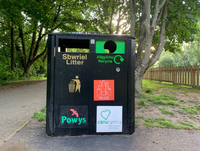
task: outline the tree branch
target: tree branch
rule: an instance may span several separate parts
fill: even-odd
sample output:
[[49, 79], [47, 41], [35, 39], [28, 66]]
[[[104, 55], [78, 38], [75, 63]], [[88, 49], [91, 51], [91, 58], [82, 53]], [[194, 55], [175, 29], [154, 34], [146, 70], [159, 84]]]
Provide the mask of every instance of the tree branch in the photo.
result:
[[33, 58], [33, 52], [35, 45], [36, 35], [36, 31], [37, 30], [33, 31], [32, 37], [32, 41], [30, 50], [28, 62]]
[[159, 42], [155, 52], [149, 61], [149, 65], [148, 65], [149, 67], [156, 63], [160, 57], [160, 56], [165, 44], [165, 29], [166, 25], [167, 15], [168, 1], [170, 0], [166, 0], [166, 2], [163, 8], [162, 18], [160, 32]]
[[135, 24], [136, 16], [136, 0], [129, 0], [130, 4], [130, 9], [131, 13], [130, 11], [131, 17], [131, 35], [135, 37], [135, 26], [136, 22]]
[[33, 55], [33, 59], [37, 54], [39, 49], [39, 46], [44, 34], [42, 36], [43, 27], [41, 27], [39, 33], [37, 41]]
[[30, 65], [31, 65], [41, 57], [47, 53], [47, 47], [48, 49], [47, 44], [47, 42], [44, 50], [44, 51], [38, 55], [38, 56], [31, 60]]
[[19, 36], [21, 39], [22, 47], [23, 53], [23, 57], [26, 64], [27, 60], [26, 56], [27, 58], [26, 53], [25, 44], [23, 31], [21, 27], [19, 27]]
[[159, 17], [158, 19], [158, 15], [161, 9], [164, 5], [166, 1], [167, 0], [163, 0], [161, 4], [159, 6], [159, 0], [157, 0], [156, 3], [156, 8], [155, 8], [152, 22], [151, 27], [151, 38], [153, 38], [156, 25], [157, 25], [158, 21]]

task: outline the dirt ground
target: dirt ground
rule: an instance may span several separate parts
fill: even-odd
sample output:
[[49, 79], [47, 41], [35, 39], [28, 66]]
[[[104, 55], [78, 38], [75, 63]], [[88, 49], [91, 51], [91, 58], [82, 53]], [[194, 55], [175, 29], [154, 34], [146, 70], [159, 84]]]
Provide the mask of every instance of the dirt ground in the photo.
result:
[[[144, 99], [140, 97], [136, 97], [135, 102], [136, 100], [136, 114], [135, 112], [136, 117], [139, 127], [145, 127], [145, 123], [143, 119], [152, 118], [159, 118], [164, 117], [165, 119], [169, 119], [174, 124], [181, 125], [180, 121], [182, 121], [193, 124], [193, 126], [197, 126], [198, 128], [196, 129], [200, 129], [200, 110], [196, 113], [181, 112], [183, 106], [184, 107], [191, 107], [196, 106], [200, 104], [200, 89], [182, 86], [175, 86], [174, 88], [174, 85], [160, 83], [160, 86], [157, 86], [150, 94], [146, 93], [144, 93], [145, 99], [148, 104], [150, 104], [150, 106], [145, 108], [145, 106], [138, 105], [137, 102], [143, 99], [144, 101]], [[179, 100], [171, 100], [173, 101], [180, 104], [180, 106], [175, 106], [163, 105], [155, 104], [150, 100], [147, 98], [152, 98], [153, 96], [157, 96], [161, 94], [164, 94], [174, 96]], [[167, 110], [171, 111], [175, 114], [173, 115], [167, 114], [163, 114], [162, 111], [158, 108], [164, 108]], [[193, 129], [192, 126], [191, 129]]]

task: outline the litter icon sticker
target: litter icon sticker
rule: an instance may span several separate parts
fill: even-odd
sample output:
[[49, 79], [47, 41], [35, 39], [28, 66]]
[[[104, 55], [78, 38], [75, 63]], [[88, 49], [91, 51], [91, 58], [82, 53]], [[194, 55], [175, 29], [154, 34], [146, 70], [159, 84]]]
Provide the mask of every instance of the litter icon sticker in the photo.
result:
[[114, 80], [94, 80], [94, 101], [114, 101], [114, 94], [115, 96], [114, 89]]
[[75, 76], [75, 79], [72, 79], [68, 85], [69, 89], [69, 93], [74, 93], [79, 92], [80, 94], [81, 87], [81, 83], [79, 79], [79, 76]]

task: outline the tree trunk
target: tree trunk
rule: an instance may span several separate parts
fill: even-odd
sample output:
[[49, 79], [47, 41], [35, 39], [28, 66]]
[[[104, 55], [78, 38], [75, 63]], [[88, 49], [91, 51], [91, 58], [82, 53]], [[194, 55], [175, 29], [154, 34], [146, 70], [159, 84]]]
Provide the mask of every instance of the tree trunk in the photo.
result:
[[24, 69], [24, 77], [29, 78], [29, 73], [31, 66], [27, 67]]
[[45, 70], [44, 69], [45, 63], [47, 59], [47, 52], [42, 59], [41, 59], [43, 63], [44, 64], [40, 66], [40, 72], [38, 73], [43, 74], [44, 74]]
[[136, 13], [136, 0], [131, 0], [129, 1], [130, 3], [130, 7], [131, 13], [130, 11], [131, 15], [131, 35], [135, 37], [135, 27]]
[[[145, 72], [148, 68], [154, 64], [159, 60], [160, 56], [165, 44], [165, 29], [167, 14], [168, 0], [163, 0], [160, 5], [158, 0], [157, 0], [154, 14], [152, 18], [152, 22], [150, 24], [150, 16], [151, 0], [141, 0], [142, 10], [142, 15], [140, 18], [140, 26], [138, 45], [136, 57], [135, 70], [135, 94], [141, 94], [142, 92], [142, 84], [143, 76]], [[158, 44], [156, 50], [151, 57], [151, 47], [153, 39], [155, 29], [160, 19], [159, 11], [160, 12], [162, 12], [162, 16], [160, 30], [160, 35]]]
[[11, 70], [14, 71], [15, 62], [14, 61], [14, 29], [12, 24], [11, 26], [11, 34], [10, 32], [11, 40]]
[[142, 92], [142, 86], [143, 74], [142, 76], [139, 72], [138, 74], [135, 74], [135, 94], [141, 94]]

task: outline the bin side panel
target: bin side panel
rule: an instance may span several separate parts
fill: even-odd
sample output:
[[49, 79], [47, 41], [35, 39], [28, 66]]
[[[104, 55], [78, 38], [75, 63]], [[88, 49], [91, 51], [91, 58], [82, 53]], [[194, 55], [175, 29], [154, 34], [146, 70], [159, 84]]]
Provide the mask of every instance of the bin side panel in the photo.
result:
[[128, 73], [128, 85], [127, 83], [128, 89], [128, 119], [129, 119], [128, 124], [128, 128], [129, 134], [133, 134], [135, 131], [135, 43], [134, 39], [130, 39], [129, 42], [130, 47], [129, 49], [129, 53], [128, 58], [129, 56]]
[[49, 36], [48, 39], [48, 54], [47, 71], [47, 96], [46, 115], [46, 133], [51, 136], [55, 135], [54, 134], [54, 122], [53, 118], [54, 112], [53, 113], [54, 99], [54, 46], [54, 36]]

